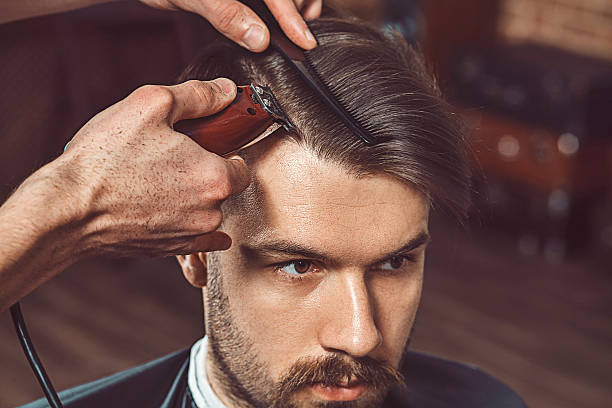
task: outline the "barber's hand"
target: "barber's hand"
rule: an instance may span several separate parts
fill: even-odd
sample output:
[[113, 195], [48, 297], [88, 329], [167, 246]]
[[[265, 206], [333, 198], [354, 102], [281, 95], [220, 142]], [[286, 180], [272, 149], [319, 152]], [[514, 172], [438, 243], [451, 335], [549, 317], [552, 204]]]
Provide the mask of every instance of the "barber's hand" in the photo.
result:
[[[257, 15], [245, 5], [236, 0], [139, 0], [142, 2], [153, 7], [163, 9], [183, 9], [200, 15], [206, 19], [222, 34], [249, 50], [259, 52], [265, 50], [269, 43], [269, 32], [265, 25]], [[322, 0], [264, 0], [270, 10], [287, 36], [296, 44], [305, 49], [312, 49], [318, 44], [304, 21], [317, 18], [321, 14]]]
[[217, 230], [222, 220], [221, 203], [231, 195], [241, 191], [249, 184], [250, 176], [247, 166], [241, 158], [225, 159], [202, 148], [188, 137], [173, 130], [172, 124], [180, 120], [211, 115], [221, 110], [236, 97], [236, 85], [226, 78], [209, 82], [190, 81], [174, 86], [145, 86], [138, 89], [126, 98], [95, 116], [77, 133], [65, 151], [54, 164], [62, 176], [61, 183], [69, 186], [70, 200], [77, 203], [79, 218], [86, 220], [82, 242], [86, 251], [122, 256], [144, 255], [157, 256], [226, 249], [231, 245], [231, 238]]

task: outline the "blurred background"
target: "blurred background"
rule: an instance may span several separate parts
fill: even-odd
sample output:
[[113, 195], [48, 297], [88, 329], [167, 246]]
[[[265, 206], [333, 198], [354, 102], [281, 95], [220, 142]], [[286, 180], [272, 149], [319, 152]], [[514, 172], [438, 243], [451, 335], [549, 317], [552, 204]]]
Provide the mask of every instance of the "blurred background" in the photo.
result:
[[[341, 0], [337, 5], [382, 27], [395, 30], [423, 50], [446, 95], [464, 116], [473, 148], [474, 180], [474, 206], [470, 224], [461, 229], [442, 217], [433, 217], [433, 242], [428, 254], [424, 298], [411, 348], [472, 364], [499, 378], [521, 395], [530, 407], [599, 408], [612, 407], [612, 195], [612, 0]], [[0, 197], [3, 201], [29, 174], [61, 153], [63, 146], [88, 119], [143, 84], [171, 84], [201, 46], [215, 39], [209, 24], [191, 14], [153, 10], [134, 2], [120, 2], [0, 26]], [[58, 390], [92, 380], [191, 345], [203, 333], [200, 293], [185, 282], [174, 260], [97, 259], [77, 264], [23, 300], [22, 308], [41, 357]], [[14, 407], [42, 396], [17, 340], [7, 311], [0, 318], [0, 407]]]

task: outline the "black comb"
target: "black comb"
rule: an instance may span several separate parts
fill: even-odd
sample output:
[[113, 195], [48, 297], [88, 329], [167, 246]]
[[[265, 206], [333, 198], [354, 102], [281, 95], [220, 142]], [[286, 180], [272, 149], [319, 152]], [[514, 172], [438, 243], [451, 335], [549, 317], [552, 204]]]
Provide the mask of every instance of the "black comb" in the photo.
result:
[[359, 123], [342, 104], [340, 104], [330, 89], [309, 61], [304, 51], [288, 39], [267, 7], [261, 0], [240, 0], [245, 4], [251, 8], [266, 24], [270, 32], [271, 46], [276, 50], [288, 61], [290, 65], [294, 66], [304, 81], [341, 120], [350, 130], [357, 135], [368, 145], [373, 145], [377, 143], [376, 138]]

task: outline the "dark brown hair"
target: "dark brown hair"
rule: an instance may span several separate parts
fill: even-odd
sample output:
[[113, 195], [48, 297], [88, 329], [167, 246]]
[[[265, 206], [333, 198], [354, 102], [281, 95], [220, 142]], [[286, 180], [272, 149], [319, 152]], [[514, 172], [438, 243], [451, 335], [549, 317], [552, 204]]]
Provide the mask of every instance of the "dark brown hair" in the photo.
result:
[[449, 105], [443, 100], [433, 78], [425, 68], [422, 56], [398, 36], [388, 35], [362, 21], [351, 18], [326, 17], [308, 23], [320, 45], [307, 53], [315, 70], [340, 101], [370, 133], [385, 141], [370, 147], [349, 131], [333, 112], [326, 108], [277, 52], [270, 50], [262, 54], [252, 54], [228, 42], [218, 43], [206, 49], [196, 61], [188, 67], [181, 77], [181, 81], [192, 79], [207, 80], [222, 76], [227, 77], [242, 85], [255, 81], [269, 86], [285, 112], [296, 127], [296, 134], [290, 135], [322, 158], [344, 165], [349, 171], [357, 175], [385, 173], [414, 186], [429, 197], [433, 205], [443, 207], [461, 220], [465, 218], [470, 201], [469, 183], [470, 177], [467, 162], [467, 145], [459, 122]]

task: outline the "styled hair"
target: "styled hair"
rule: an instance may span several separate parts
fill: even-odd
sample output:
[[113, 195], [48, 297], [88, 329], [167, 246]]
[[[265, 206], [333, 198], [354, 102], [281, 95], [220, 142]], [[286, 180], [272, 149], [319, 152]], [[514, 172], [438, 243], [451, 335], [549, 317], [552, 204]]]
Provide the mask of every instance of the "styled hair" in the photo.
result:
[[427, 196], [434, 207], [442, 207], [460, 220], [465, 220], [470, 201], [470, 171], [467, 163], [468, 146], [457, 116], [442, 98], [434, 78], [426, 70], [422, 55], [416, 51], [399, 35], [387, 34], [356, 18], [323, 17], [308, 23], [318, 42], [318, 47], [306, 52], [315, 70], [337, 98], [363, 127], [382, 142], [369, 147], [336, 117], [303, 82], [297, 73], [278, 53], [271, 49], [261, 54], [251, 53], [230, 42], [218, 42], [207, 48], [181, 75], [180, 81], [191, 79], [208, 80], [223, 76], [231, 79], [239, 85], [246, 85], [254, 81], [269, 86], [282, 108], [296, 128], [296, 132], [289, 135], [321, 158], [340, 164], [353, 174], [363, 176], [384, 173], [411, 185]]

